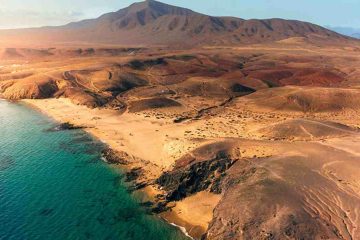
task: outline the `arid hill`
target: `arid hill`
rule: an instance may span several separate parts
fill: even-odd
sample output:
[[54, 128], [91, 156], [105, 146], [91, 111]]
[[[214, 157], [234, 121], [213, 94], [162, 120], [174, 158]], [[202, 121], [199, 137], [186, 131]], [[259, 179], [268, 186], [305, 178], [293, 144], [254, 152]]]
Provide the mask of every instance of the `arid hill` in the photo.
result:
[[345, 125], [328, 121], [320, 121], [305, 119], [295, 119], [286, 121], [262, 128], [263, 129], [258, 130], [259, 134], [260, 134], [271, 139], [282, 140], [306, 140], [308, 141], [321, 139], [334, 138], [354, 134], [358, 132], [353, 129]]
[[181, 47], [199, 45], [227, 45], [270, 42], [297, 37], [302, 38], [306, 41], [336, 43], [347, 41], [352, 41], [352, 39], [311, 23], [292, 20], [276, 19], [267, 19], [263, 20], [255, 19], [248, 20], [232, 17], [214, 17], [192, 11], [188, 9], [173, 6], [152, 0], [147, 0], [143, 2], [135, 3], [128, 7], [115, 12], [105, 14], [97, 19], [85, 20], [58, 27], [47, 27], [32, 29], [12, 30], [0, 31], [0, 43], [13, 45], [17, 44], [22, 45], [23, 39], [27, 39], [26, 44], [32, 43], [37, 44], [49, 43], [68, 44], [100, 43], [129, 45], [161, 45]]
[[254, 109], [260, 109], [268, 111], [299, 112], [308, 113], [327, 112], [355, 111], [360, 109], [358, 102], [360, 95], [360, 91], [356, 89], [328, 88], [308, 87], [296, 87], [293, 86], [289, 87], [285, 87], [261, 90], [250, 96], [240, 100], [241, 102], [245, 101], [249, 108]]

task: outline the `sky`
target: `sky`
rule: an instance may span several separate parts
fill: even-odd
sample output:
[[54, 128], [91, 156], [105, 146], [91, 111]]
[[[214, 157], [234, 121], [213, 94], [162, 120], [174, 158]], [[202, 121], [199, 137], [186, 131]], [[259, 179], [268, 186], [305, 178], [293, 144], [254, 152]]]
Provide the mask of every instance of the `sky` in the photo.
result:
[[[162, 2], [178, 6], [189, 8], [195, 11], [215, 16], [233, 16], [247, 19], [256, 18], [280, 18], [301, 20], [315, 23], [324, 26], [350, 27], [360, 29], [360, 0], [162, 0]], [[91, 18], [95, 18], [105, 13], [118, 10], [127, 6], [136, 1], [132, 0], [0, 0], [0, 29], [62, 25], [71, 22]]]

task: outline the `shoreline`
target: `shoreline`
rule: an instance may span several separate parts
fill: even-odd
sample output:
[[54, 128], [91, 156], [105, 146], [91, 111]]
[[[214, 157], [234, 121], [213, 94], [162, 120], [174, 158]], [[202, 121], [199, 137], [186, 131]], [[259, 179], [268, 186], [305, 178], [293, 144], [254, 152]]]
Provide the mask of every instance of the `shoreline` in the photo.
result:
[[169, 224], [179, 229], [185, 234], [185, 236], [193, 240], [195, 239], [191, 236], [189, 234], [186, 229], [186, 228], [183, 227], [174, 223], [166, 221], [169, 223]]
[[[155, 200], [157, 195], [164, 192], [155, 186], [153, 182], [155, 176], [164, 172], [164, 167], [160, 170], [155, 170], [156, 173], [153, 172], [152, 166], [149, 167], [147, 161], [145, 164], [140, 161], [132, 162], [131, 160], [124, 164], [115, 164], [115, 168], [120, 168], [130, 173], [132, 169], [135, 169], [140, 167], [146, 169], [139, 177], [140, 178], [131, 181], [135, 187], [137, 183], [145, 181], [147, 183], [146, 187], [139, 189], [134, 189], [134, 193], [137, 192], [144, 194], [146, 199], [156, 204]], [[182, 210], [181, 208], [173, 211], [172, 209], [159, 213], [155, 214], [169, 224], [178, 228], [186, 236], [192, 239], [201, 239], [201, 236], [206, 233], [208, 223], [201, 223], [201, 226], [193, 224], [187, 221], [186, 217], [181, 216], [184, 209], [186, 213], [186, 209], [189, 206], [185, 205]], [[35, 110], [59, 123], [67, 123], [74, 124], [74, 126], [80, 126], [76, 122], [64, 120], [65, 116], [62, 118], [53, 114], [45, 109], [39, 102], [43, 100], [22, 100], [18, 103], [22, 103], [26, 106]], [[87, 126], [81, 126], [82, 130], [89, 134], [106, 145], [106, 147], [115, 153], [119, 153], [118, 148], [114, 148], [111, 143], [105, 139], [101, 138], [101, 134], [97, 134], [93, 127]], [[113, 165], [110, 161], [103, 157], [105, 159], [102, 159], [106, 164]], [[125, 154], [129, 154], [132, 160], [137, 158], [126, 152], [121, 150]], [[219, 196], [215, 204], [210, 204], [215, 206], [221, 198]], [[176, 206], [178, 203], [171, 202], [170, 204]], [[208, 193], [211, 198], [213, 194]], [[64, 101], [68, 101], [67, 99], [63, 99]], [[191, 211], [196, 211], [192, 208]], [[4, 101], [8, 101], [5, 98]], [[82, 108], [84, 106], [78, 106]], [[210, 222], [211, 219], [207, 220]]]

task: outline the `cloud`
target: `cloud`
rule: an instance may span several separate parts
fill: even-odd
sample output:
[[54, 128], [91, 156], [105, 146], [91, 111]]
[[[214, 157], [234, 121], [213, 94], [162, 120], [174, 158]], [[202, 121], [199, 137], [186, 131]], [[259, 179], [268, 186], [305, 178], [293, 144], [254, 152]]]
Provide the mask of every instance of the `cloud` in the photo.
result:
[[84, 13], [80, 11], [38, 11], [22, 9], [16, 10], [11, 10], [3, 9], [2, 10], [0, 6], [0, 28], [4, 29], [13, 28], [41, 27], [42, 26], [51, 26], [67, 24], [67, 23], [80, 20], [84, 17]]

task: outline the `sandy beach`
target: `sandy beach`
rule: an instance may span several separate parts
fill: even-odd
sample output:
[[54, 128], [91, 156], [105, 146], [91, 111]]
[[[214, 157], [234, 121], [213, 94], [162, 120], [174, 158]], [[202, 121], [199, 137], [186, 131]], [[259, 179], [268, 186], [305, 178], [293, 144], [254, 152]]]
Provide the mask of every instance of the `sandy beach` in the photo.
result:
[[[60, 123], [70, 123], [76, 126], [81, 126], [87, 132], [106, 144], [112, 149], [120, 152], [124, 152], [132, 156], [128, 165], [122, 167], [130, 169], [140, 167], [146, 171], [141, 176], [141, 181], [152, 182], [172, 166], [177, 159], [188, 151], [197, 147], [205, 143], [188, 142], [182, 138], [184, 132], [195, 129], [197, 124], [181, 127], [172, 125], [170, 120], [161, 120], [154, 118], [150, 119], [130, 113], [120, 114], [116, 111], [103, 109], [90, 109], [85, 106], [74, 105], [69, 99], [59, 98], [61, 99], [31, 100], [21, 100], [23, 102], [47, 115]], [[185, 228], [192, 237], [199, 238], [206, 232], [208, 224], [211, 220], [213, 210], [219, 201], [220, 196], [206, 192], [202, 192], [178, 203], [174, 204], [174, 210], [159, 215], [169, 222]], [[153, 200], [155, 196], [161, 192], [156, 185], [152, 185], [142, 190]]]

